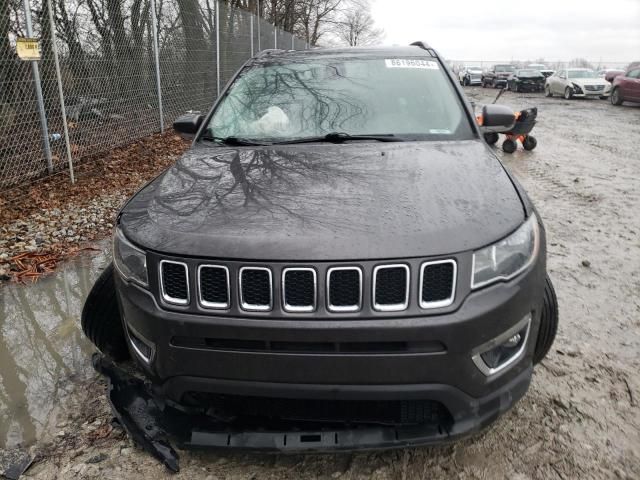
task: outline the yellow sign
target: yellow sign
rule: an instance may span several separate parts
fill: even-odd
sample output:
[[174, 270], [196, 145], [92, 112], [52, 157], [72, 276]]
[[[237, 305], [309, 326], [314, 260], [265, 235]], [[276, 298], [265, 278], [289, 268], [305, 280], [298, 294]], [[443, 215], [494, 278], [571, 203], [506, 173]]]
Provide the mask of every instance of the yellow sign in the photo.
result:
[[41, 59], [40, 49], [39, 42], [37, 38], [31, 38], [21, 37], [16, 39], [16, 49], [18, 57], [22, 60], [28, 61], [39, 60]]

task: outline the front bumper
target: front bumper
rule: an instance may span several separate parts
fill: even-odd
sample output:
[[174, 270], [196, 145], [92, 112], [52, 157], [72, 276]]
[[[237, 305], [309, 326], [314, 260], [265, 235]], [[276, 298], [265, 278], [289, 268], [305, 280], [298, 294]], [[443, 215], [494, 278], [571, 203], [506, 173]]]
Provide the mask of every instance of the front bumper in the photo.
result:
[[[397, 435], [391, 427], [376, 427], [374, 437], [350, 437], [335, 448], [365, 448], [396, 446], [443, 441], [482, 428], [515, 403], [527, 391], [532, 371], [531, 360], [538, 329], [545, 274], [544, 260], [542, 255], [527, 272], [506, 283], [499, 283], [469, 294], [456, 311], [447, 314], [379, 319], [349, 320], [306, 319], [302, 320], [227, 317], [169, 311], [160, 307], [151, 293], [116, 277], [117, 290], [123, 319], [127, 328], [153, 345], [151, 361], [147, 364], [133, 353], [161, 394], [178, 403], [193, 392], [220, 395], [237, 395], [268, 398], [346, 400], [411, 400], [426, 399], [440, 402], [450, 414], [453, 422], [444, 429], [427, 425], [404, 427], [408, 436]], [[246, 348], [190, 347], [175, 340], [184, 337], [235, 339], [243, 345], [255, 339], [267, 339], [272, 342], [316, 342], [411, 341], [428, 347], [426, 351], [394, 353], [322, 353], [254, 351]], [[502, 334], [530, 313], [532, 317], [529, 336], [521, 359], [504, 371], [488, 377], [472, 361], [473, 351]], [[197, 443], [235, 442], [226, 430], [191, 439]], [[233, 433], [241, 445], [250, 446], [244, 431]]]

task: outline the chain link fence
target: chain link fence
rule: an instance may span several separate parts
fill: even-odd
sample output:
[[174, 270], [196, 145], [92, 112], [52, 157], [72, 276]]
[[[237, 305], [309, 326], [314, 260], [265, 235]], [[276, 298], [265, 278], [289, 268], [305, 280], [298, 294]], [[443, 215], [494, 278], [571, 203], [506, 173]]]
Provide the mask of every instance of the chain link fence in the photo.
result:
[[[0, 0], [0, 190], [29, 182], [48, 174], [67, 173], [73, 180], [73, 165], [123, 144], [165, 129], [179, 115], [188, 110], [206, 111], [238, 68], [253, 54], [266, 48], [307, 49], [306, 42], [245, 10], [212, 0]], [[41, 52], [40, 61], [21, 61], [16, 52], [16, 41], [22, 37], [38, 38]]]

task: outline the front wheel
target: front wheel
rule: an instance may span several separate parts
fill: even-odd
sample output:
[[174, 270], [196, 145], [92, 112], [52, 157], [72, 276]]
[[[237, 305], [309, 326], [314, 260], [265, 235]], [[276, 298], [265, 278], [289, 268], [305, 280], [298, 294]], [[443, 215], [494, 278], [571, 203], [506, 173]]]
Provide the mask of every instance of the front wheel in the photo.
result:
[[556, 293], [550, 278], [546, 275], [543, 304], [541, 314], [540, 324], [533, 357], [533, 363], [536, 364], [543, 360], [549, 351], [555, 339], [559, 322], [559, 311]]
[[569, 87], [566, 87], [564, 93], [564, 97], [566, 100], [570, 100], [573, 96], [573, 89]]
[[515, 140], [508, 138], [503, 142], [502, 147], [503, 151], [507, 153], [511, 153], [515, 152], [517, 148], [517, 144]]
[[486, 142], [490, 145], [494, 145], [498, 140], [499, 138], [499, 134], [495, 132], [487, 132], [489, 133], [484, 133], [484, 138]]
[[465, 86], [469, 86], [470, 82], [469, 78], [468, 77], [464, 77], [463, 81], [463, 85]]
[[85, 302], [81, 315], [81, 322], [82, 330], [91, 342], [103, 353], [117, 361], [127, 359], [129, 354], [123, 326], [117, 301], [114, 279], [114, 266], [111, 262], [96, 281]]
[[611, 92], [610, 99], [610, 100], [613, 106], [614, 105], [618, 106], [622, 104], [623, 100], [621, 96], [620, 95], [619, 90], [620, 89], [616, 88]]
[[552, 97], [553, 95], [549, 86], [550, 85], [545, 85], [544, 90], [546, 98], [547, 97]]

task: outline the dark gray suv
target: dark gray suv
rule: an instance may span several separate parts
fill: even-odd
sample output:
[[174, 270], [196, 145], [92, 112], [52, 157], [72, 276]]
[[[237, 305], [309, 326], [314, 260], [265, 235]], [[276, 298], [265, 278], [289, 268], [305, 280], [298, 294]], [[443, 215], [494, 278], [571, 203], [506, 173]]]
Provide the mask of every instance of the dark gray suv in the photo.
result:
[[86, 335], [104, 352], [119, 360], [132, 356], [155, 387], [158, 396], [190, 408], [224, 413], [218, 427], [205, 433], [194, 431], [189, 444], [278, 450], [383, 448], [445, 441], [473, 432], [492, 422], [526, 393], [534, 366], [550, 349], [557, 327], [557, 301], [546, 272], [545, 230], [530, 200], [483, 139], [484, 128], [511, 126], [515, 115], [505, 106], [485, 106], [481, 128], [453, 75], [435, 51], [419, 41], [411, 47], [332, 49], [299, 52], [265, 51], [244, 64], [207, 115], [187, 114], [174, 123], [175, 130], [194, 136], [192, 148], [171, 167], [135, 194], [120, 211], [114, 235], [113, 264], [99, 279], [86, 303], [82, 320]]

